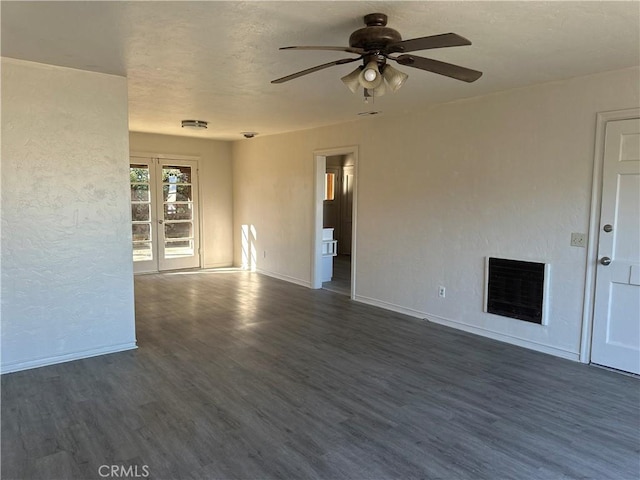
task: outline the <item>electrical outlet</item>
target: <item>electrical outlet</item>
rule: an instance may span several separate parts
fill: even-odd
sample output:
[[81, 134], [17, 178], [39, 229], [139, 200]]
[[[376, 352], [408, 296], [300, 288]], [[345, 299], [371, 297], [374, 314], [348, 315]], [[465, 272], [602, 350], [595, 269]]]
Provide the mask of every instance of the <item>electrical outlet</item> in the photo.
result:
[[582, 233], [571, 233], [571, 246], [578, 247], [582, 247], [582, 248], [586, 247], [587, 242], [586, 239], [586, 234]]
[[438, 296], [442, 298], [445, 298], [446, 294], [446, 288], [443, 286], [439, 286], [438, 291]]

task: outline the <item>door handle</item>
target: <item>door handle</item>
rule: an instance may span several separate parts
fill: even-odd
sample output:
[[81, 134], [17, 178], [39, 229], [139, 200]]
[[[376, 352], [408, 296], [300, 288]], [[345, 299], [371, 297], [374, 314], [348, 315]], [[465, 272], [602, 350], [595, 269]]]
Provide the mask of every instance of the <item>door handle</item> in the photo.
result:
[[163, 224], [163, 220], [158, 220], [158, 222], [159, 224]]
[[606, 266], [610, 265], [611, 261], [611, 258], [605, 256], [600, 259], [600, 263], [604, 266]]

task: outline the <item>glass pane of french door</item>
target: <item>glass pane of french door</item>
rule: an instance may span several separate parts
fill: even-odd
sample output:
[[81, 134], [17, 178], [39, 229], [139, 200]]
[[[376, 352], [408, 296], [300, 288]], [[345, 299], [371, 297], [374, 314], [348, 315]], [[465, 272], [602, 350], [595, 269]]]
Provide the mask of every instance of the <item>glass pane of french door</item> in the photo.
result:
[[168, 160], [170, 161], [161, 161], [161, 179], [158, 217], [162, 219], [159, 242], [160, 251], [159, 266], [161, 270], [179, 268], [191, 268], [199, 266], [198, 243], [198, 231], [196, 194], [197, 184], [194, 180], [198, 170], [193, 162]]
[[137, 273], [200, 267], [197, 192], [197, 162], [189, 160], [172, 160], [132, 157], [130, 167], [133, 249], [134, 272]]
[[130, 170], [131, 213], [132, 223], [132, 245], [134, 268], [134, 273], [157, 271], [158, 266], [155, 244], [156, 235], [153, 214], [154, 209], [153, 194], [154, 165], [151, 159], [139, 158], [131, 158]]

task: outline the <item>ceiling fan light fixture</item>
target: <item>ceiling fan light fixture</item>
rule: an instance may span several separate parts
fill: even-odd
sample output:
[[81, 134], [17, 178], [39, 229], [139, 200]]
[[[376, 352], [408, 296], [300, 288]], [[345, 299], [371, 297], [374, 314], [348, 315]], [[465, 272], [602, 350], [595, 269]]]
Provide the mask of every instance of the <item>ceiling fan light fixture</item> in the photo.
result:
[[362, 86], [367, 89], [371, 90], [377, 88], [381, 84], [383, 80], [378, 68], [378, 63], [374, 60], [372, 60], [364, 67], [360, 73], [359, 77], [359, 81]]
[[408, 78], [408, 75], [394, 68], [390, 65], [386, 65], [382, 73], [383, 78], [385, 79], [389, 86], [392, 91], [395, 92], [402, 87]]
[[350, 89], [352, 93], [356, 93], [356, 92], [360, 86], [359, 78], [361, 71], [362, 67], [357, 67], [356, 69], [347, 75], [341, 78], [342, 82]]
[[197, 120], [182, 120], [181, 124], [182, 128], [197, 129], [195, 130], [203, 129], [207, 129], [208, 122], [207, 121]]
[[[482, 76], [482, 72], [437, 60], [414, 55], [410, 52], [439, 48], [471, 45], [471, 41], [454, 33], [439, 34], [403, 40], [399, 32], [387, 26], [387, 15], [380, 13], [374, 13], [364, 16], [365, 27], [359, 29], [350, 34], [348, 47], [332, 46], [295, 46], [281, 47], [281, 50], [315, 50], [338, 51], [359, 55], [354, 58], [343, 58], [303, 70], [272, 81], [271, 83], [283, 83], [330, 67], [363, 60], [364, 66], [359, 68], [358, 81], [365, 91], [365, 99], [369, 96], [368, 92], [377, 89], [381, 83], [387, 83], [394, 93], [407, 81], [408, 75], [386, 66], [387, 61], [392, 60], [401, 65], [418, 69], [466, 82], [474, 82]], [[358, 89], [351, 80], [352, 74], [342, 78], [343, 82], [355, 93]], [[379, 96], [385, 90], [380, 90]]]

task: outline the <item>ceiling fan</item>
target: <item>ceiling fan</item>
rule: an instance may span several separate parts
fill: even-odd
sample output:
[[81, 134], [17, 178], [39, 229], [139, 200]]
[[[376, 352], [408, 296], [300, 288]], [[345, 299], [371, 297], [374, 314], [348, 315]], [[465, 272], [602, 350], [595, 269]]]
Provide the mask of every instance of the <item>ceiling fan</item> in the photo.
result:
[[282, 50], [318, 50], [341, 51], [357, 55], [355, 58], [345, 58], [306, 69], [301, 71], [272, 81], [271, 83], [283, 83], [326, 68], [362, 60], [363, 64], [341, 79], [354, 94], [362, 85], [366, 97], [383, 95], [386, 91], [385, 81], [392, 91], [398, 90], [409, 76], [389, 65], [387, 60], [392, 60], [401, 65], [420, 69], [467, 82], [473, 82], [482, 76], [482, 72], [436, 60], [413, 55], [408, 52], [438, 48], [471, 45], [470, 41], [454, 33], [449, 33], [403, 40], [399, 32], [387, 26], [387, 15], [380, 13], [372, 13], [363, 17], [366, 26], [353, 32], [349, 39], [349, 47], [317, 46], [292, 46], [279, 48]]

